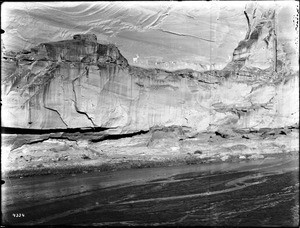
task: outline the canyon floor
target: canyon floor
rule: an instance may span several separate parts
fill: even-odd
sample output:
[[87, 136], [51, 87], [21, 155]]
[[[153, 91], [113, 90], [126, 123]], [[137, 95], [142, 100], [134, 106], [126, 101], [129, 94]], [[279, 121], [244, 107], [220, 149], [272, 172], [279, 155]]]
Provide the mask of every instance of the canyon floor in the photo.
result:
[[65, 174], [19, 178], [10, 178], [6, 176], [2, 191], [3, 196], [2, 201], [3, 224], [10, 225], [56, 225], [60, 224], [77, 225], [92, 225], [96, 226], [105, 225], [187, 225], [268, 226], [299, 226], [299, 176], [298, 153], [291, 157], [281, 157], [230, 163], [188, 165], [173, 167], [134, 169], [111, 172], [76, 174]]

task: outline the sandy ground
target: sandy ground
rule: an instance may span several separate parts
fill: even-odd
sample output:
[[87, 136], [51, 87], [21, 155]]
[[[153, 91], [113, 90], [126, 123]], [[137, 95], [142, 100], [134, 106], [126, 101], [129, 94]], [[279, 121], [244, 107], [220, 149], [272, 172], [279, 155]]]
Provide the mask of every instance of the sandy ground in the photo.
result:
[[96, 142], [90, 142], [86, 140], [80, 140], [74, 141], [63, 139], [47, 139], [35, 142], [30, 142], [19, 147], [13, 148], [14, 144], [9, 142], [21, 140], [19, 135], [2, 135], [2, 151], [1, 155], [2, 167], [2, 174], [11, 176], [12, 177], [37, 175], [53, 173], [75, 173], [95, 171], [104, 171], [137, 168], [154, 167], [190, 164], [195, 164], [244, 161], [262, 159], [269, 157], [280, 156], [288, 156], [292, 154], [297, 154], [299, 150], [299, 132], [297, 128], [283, 134], [282, 131], [273, 131], [259, 132], [248, 134], [240, 134], [226, 138], [214, 133], [210, 133], [198, 135], [192, 138], [187, 138], [180, 140], [168, 137], [153, 138], [153, 135], [147, 133], [130, 137], [113, 140], [113, 139]]

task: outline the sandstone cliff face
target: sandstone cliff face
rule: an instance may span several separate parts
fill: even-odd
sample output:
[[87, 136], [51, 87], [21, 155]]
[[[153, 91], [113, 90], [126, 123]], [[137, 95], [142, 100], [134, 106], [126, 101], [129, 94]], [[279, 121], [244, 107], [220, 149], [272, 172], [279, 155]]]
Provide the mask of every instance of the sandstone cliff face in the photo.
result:
[[[75, 35], [73, 40], [42, 44], [26, 52], [8, 55], [3, 62], [6, 66], [3, 72], [6, 76], [2, 84], [3, 109], [2, 116], [2, 125], [6, 127], [42, 129], [93, 128], [98, 127], [110, 129], [112, 133], [126, 133], [147, 130], [156, 126], [166, 127], [171, 126], [185, 126], [196, 132], [213, 131], [220, 129], [263, 128], [267, 127], [272, 128], [294, 125], [298, 123], [299, 110], [298, 97], [298, 88], [299, 78], [296, 73], [287, 75], [276, 75], [269, 69], [263, 70], [253, 67], [249, 69], [244, 67], [238, 70], [231, 71], [226, 68], [222, 71], [199, 72], [188, 70], [183, 70], [172, 72], [156, 69], [146, 69], [129, 66], [126, 60], [115, 46], [98, 44], [94, 35]], [[237, 53], [241, 45], [234, 52], [232, 66], [236, 65]], [[250, 62], [250, 58], [238, 57]]]

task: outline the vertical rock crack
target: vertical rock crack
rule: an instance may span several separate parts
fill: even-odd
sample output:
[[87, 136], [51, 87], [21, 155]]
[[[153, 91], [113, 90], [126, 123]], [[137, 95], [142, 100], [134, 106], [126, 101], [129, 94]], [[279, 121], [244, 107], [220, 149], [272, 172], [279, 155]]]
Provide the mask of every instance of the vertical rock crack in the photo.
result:
[[63, 123], [67, 128], [68, 126], [66, 122], [65, 122], [60, 114], [57, 110], [47, 107], [44, 105], [44, 108], [52, 111], [56, 112]]
[[75, 84], [75, 82], [80, 76], [76, 77], [72, 82], [72, 87], [74, 95], [75, 100], [72, 99], [73, 103], [74, 101], [74, 105], [76, 112], [79, 112], [77, 113], [81, 114], [85, 115], [92, 124], [94, 127], [98, 127], [97, 126], [93, 121], [91, 117], [85, 112], [79, 110], [77, 106], [77, 98], [75, 88], [74, 82]]

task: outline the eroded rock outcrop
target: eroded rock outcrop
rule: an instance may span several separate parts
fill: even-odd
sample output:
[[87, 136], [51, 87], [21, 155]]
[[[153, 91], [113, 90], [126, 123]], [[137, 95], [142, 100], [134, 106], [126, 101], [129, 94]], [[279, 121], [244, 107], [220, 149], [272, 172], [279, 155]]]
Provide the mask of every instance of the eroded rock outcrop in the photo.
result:
[[201, 72], [185, 70], [172, 72], [156, 69], [146, 69], [129, 66], [126, 60], [115, 46], [98, 44], [94, 35], [85, 36], [75, 35], [73, 40], [42, 44], [31, 50], [5, 56], [3, 61], [5, 65], [2, 94], [3, 100], [2, 126], [7, 127], [42, 129], [87, 128], [100, 127], [110, 129], [117, 134], [147, 130], [156, 126], [185, 126], [197, 132], [214, 131], [220, 129], [279, 127], [292, 125], [298, 122], [299, 109], [298, 102], [298, 83], [299, 79], [297, 73], [276, 75], [270, 69], [264, 70], [248, 69]]
[[290, 74], [293, 70], [298, 69], [298, 64], [294, 62], [298, 57], [297, 49], [295, 44], [297, 41], [291, 36], [282, 32], [282, 28], [280, 29], [281, 20], [280, 13], [275, 6], [269, 6], [268, 9], [263, 10], [258, 7], [250, 7], [244, 11], [245, 19], [248, 25], [247, 32], [245, 38], [239, 42], [238, 46], [233, 50], [233, 61], [228, 64], [225, 68], [227, 70], [238, 70], [249, 69], [253, 71], [253, 69], [268, 70], [274, 73], [285, 74]]

